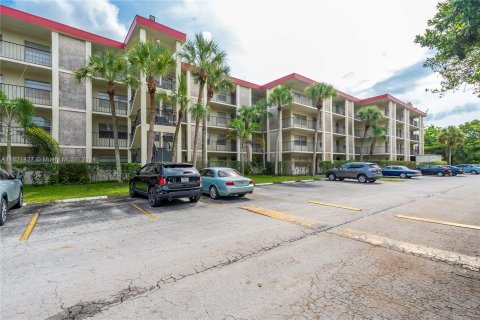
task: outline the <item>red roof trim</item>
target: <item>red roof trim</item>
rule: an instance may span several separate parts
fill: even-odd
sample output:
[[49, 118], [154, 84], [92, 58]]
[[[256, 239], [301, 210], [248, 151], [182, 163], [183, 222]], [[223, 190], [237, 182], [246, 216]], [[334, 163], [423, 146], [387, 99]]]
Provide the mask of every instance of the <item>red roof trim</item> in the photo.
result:
[[186, 34], [156, 22], [140, 16], [136, 15], [127, 35], [124, 42], [126, 44], [129, 40], [132, 33], [134, 29], [137, 24], [157, 31], [164, 34], [172, 37], [180, 41], [185, 42], [186, 40]]
[[389, 94], [384, 94], [382, 95], [376, 96], [360, 100], [359, 103], [363, 104], [381, 100], [388, 100], [396, 103], [401, 105], [410, 110], [425, 116], [428, 114], [416, 108], [410, 103], [406, 103], [397, 98], [392, 96]]
[[44, 18], [21, 11], [2, 5], [0, 5], [1, 16], [2, 15], [8, 16], [31, 24], [37, 25], [79, 38], [90, 41], [103, 44], [111, 47], [118, 48], [122, 48], [124, 47], [123, 43], [110, 39], [88, 32], [60, 23]]
[[261, 88], [261, 86], [247, 81], [230, 76], [230, 79], [235, 83], [242, 86], [254, 89], [260, 90]]

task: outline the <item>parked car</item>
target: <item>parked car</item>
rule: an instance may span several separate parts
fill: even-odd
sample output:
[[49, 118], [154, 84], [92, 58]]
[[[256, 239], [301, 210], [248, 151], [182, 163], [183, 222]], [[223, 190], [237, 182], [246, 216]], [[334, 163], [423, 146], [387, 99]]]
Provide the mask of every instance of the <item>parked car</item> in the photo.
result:
[[447, 167], [451, 169], [453, 177], [454, 176], [456, 176], [458, 174], [462, 174], [464, 173], [464, 169], [463, 168], [449, 165], [445, 165], [445, 167]]
[[197, 169], [192, 164], [186, 163], [176, 163], [162, 162], [160, 163], [149, 163], [142, 167], [129, 181], [129, 190], [131, 198], [140, 195], [147, 196], [150, 206], [155, 207], [161, 204], [162, 201], [180, 198], [188, 198], [191, 202], [195, 202], [199, 201], [201, 194], [202, 179]]
[[425, 166], [421, 166], [417, 169], [421, 171], [422, 175], [435, 175], [439, 176], [452, 175], [452, 172], [450, 168], [444, 166], [438, 165], [423, 165]]
[[335, 181], [337, 179], [341, 181], [345, 179], [357, 179], [359, 183], [373, 182], [382, 177], [382, 172], [380, 167], [374, 163], [364, 162], [353, 162], [351, 163], [347, 163], [338, 168], [329, 169], [326, 173], [326, 177], [331, 181]]
[[249, 193], [253, 193], [254, 187], [253, 180], [243, 176], [236, 170], [231, 168], [214, 167], [210, 168], [206, 168], [200, 171], [203, 180], [202, 193], [209, 194], [212, 199], [217, 199], [222, 196], [231, 196], [235, 195], [242, 197]]
[[463, 168], [464, 172], [467, 173], [476, 174], [480, 174], [480, 165], [466, 164], [460, 164], [455, 167], [462, 168]]
[[0, 226], [5, 224], [7, 219], [7, 215], [8, 211], [12, 208], [19, 208], [23, 206], [23, 186], [21, 180], [21, 176], [14, 177], [5, 170], [0, 168], [0, 193], [1, 197], [0, 208]]
[[387, 166], [382, 169], [382, 172], [383, 176], [388, 176], [399, 177], [404, 179], [413, 177], [417, 176], [421, 176], [421, 172], [418, 170], [414, 170], [409, 168], [405, 166]]

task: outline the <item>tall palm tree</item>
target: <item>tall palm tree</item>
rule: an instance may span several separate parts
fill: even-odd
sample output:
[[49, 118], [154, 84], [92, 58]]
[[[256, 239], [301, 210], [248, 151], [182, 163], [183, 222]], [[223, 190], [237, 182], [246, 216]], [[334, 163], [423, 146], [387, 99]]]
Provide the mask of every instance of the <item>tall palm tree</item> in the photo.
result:
[[326, 83], [320, 82], [322, 83], [315, 83], [308, 86], [305, 90], [306, 95], [313, 101], [316, 103], [317, 110], [315, 130], [314, 137], [313, 154], [312, 163], [312, 175], [316, 175], [317, 161], [317, 155], [318, 135], [320, 124], [321, 112], [323, 105], [324, 100], [326, 100], [332, 97], [336, 96], [336, 91], [332, 85]]
[[382, 117], [382, 113], [376, 105], [369, 105], [371, 106], [367, 106], [363, 107], [357, 111], [357, 114], [360, 119], [360, 120], [364, 121], [364, 133], [361, 145], [360, 154], [360, 161], [363, 161], [363, 152], [364, 142], [366, 141], [367, 137], [368, 130], [372, 127], [372, 124], [376, 124], [376, 120], [377, 121]]
[[268, 104], [271, 106], [276, 106], [278, 112], [277, 127], [277, 131], [275, 153], [275, 175], [278, 175], [279, 171], [279, 162], [280, 136], [282, 133], [282, 107], [290, 104], [293, 100], [293, 95], [291, 91], [285, 87], [280, 85], [275, 87], [269, 97]]
[[[207, 105], [210, 110], [210, 103], [215, 93], [221, 91], [229, 93], [235, 90], [235, 85], [229, 78], [230, 69], [227, 65], [223, 64], [221, 65], [213, 65], [209, 73], [207, 83]], [[202, 162], [204, 167], [208, 166], [207, 161], [207, 144], [206, 140], [207, 122], [207, 117], [203, 118], [202, 131]]]
[[155, 77], [160, 76], [161, 77], [167, 75], [176, 64], [171, 52], [157, 42], [148, 41], [146, 42], [137, 42], [127, 50], [127, 58], [129, 63], [137, 70], [144, 73], [146, 80], [147, 89], [150, 99], [150, 106], [149, 129], [147, 140], [147, 147], [148, 161], [154, 161], [154, 136], [156, 108], [157, 104], [156, 85]]
[[86, 79], [99, 78], [106, 80], [107, 84], [106, 90], [109, 97], [110, 113], [111, 111], [114, 144], [115, 160], [116, 163], [117, 179], [120, 184], [122, 180], [119, 145], [118, 140], [118, 127], [115, 102], [116, 86], [118, 82], [124, 82], [128, 79], [134, 79], [127, 76], [127, 63], [122, 54], [111, 50], [104, 51], [100, 51], [90, 56], [85, 66], [75, 71], [75, 76], [79, 82]]
[[373, 154], [373, 151], [375, 147], [375, 145], [378, 139], [386, 139], [387, 137], [387, 129], [388, 128], [379, 126], [375, 123], [376, 124], [372, 124], [372, 134], [370, 138], [371, 140], [371, 144], [369, 154], [367, 158], [368, 162]]
[[260, 139], [256, 139], [257, 142], [261, 144], [262, 148], [262, 155], [263, 169], [266, 170], [266, 144], [267, 136], [266, 138], [267, 133], [265, 129], [266, 127], [266, 122], [271, 115], [271, 114], [268, 110], [268, 105], [266, 99], [262, 98], [257, 100], [253, 106], [255, 107], [257, 117], [256, 122], [260, 124], [260, 129], [263, 129], [263, 135]]
[[[194, 146], [193, 148], [194, 154], [195, 155], [197, 148], [199, 132], [200, 127], [199, 126], [200, 121], [203, 121], [208, 115], [209, 111], [207, 106], [197, 102], [190, 107], [190, 111], [192, 116], [195, 120]], [[197, 157], [193, 156], [192, 161], [193, 165], [197, 167]]]
[[7, 154], [6, 161], [6, 168], [8, 172], [12, 174], [12, 152], [11, 148], [12, 138], [12, 126], [16, 121], [20, 126], [21, 128], [25, 130], [29, 128], [33, 125], [33, 119], [35, 111], [35, 108], [29, 100], [23, 98], [19, 98], [11, 100], [6, 96], [4, 92], [0, 89], [0, 112], [3, 125], [5, 125], [6, 129]]
[[178, 86], [177, 90], [170, 98], [174, 105], [178, 105], [179, 109], [178, 110], [178, 114], [176, 126], [173, 141], [172, 158], [172, 162], [176, 162], [176, 153], [179, 133], [181, 125], [183, 118], [187, 111], [189, 106], [190, 102], [188, 95], [187, 86], [187, 78], [182, 74], [178, 79]]
[[[260, 128], [257, 117], [257, 108], [254, 106], [241, 106], [237, 111], [237, 118], [241, 119], [244, 123], [245, 124], [245, 128], [249, 128], [254, 122], [256, 128]], [[249, 162], [252, 154], [252, 142], [253, 130], [250, 135], [245, 140], [245, 145], [247, 156], [247, 162]]]
[[[210, 73], [214, 66], [219, 66], [224, 65], [226, 58], [226, 53], [220, 49], [217, 43], [212, 40], [207, 40], [201, 33], [194, 35], [194, 39], [190, 39], [183, 45], [182, 50], [179, 55], [183, 62], [187, 63], [193, 67], [192, 76], [194, 80], [199, 86], [197, 105], [203, 105], [203, 98], [204, 92]], [[193, 163], [196, 164], [197, 156], [197, 146], [195, 143], [193, 150]], [[198, 131], [196, 127], [194, 132]], [[195, 106], [195, 108], [199, 108], [199, 106]], [[196, 122], [196, 126], [200, 124]]]
[[226, 138], [232, 139], [236, 139], [239, 141], [241, 148], [241, 170], [243, 175], [245, 172], [245, 155], [244, 157], [246, 142], [253, 133], [254, 131], [258, 129], [258, 124], [254, 122], [247, 125], [246, 124], [245, 120], [240, 117], [233, 119], [229, 124], [229, 131]]
[[450, 166], [452, 163], [452, 150], [456, 148], [456, 147], [464, 142], [465, 137], [463, 132], [458, 128], [454, 126], [449, 126], [442, 129], [438, 136], [438, 142], [445, 145], [448, 151], [448, 162]]

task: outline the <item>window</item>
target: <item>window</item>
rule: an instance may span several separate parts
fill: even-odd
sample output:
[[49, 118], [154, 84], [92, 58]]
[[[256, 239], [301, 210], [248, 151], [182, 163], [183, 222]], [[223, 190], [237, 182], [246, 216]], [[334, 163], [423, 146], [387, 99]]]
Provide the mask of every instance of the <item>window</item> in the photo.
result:
[[201, 174], [202, 176], [209, 177], [214, 177], [214, 173], [213, 170], [207, 169], [206, 169], [202, 171]]
[[226, 136], [224, 135], [218, 135], [217, 138], [217, 145], [226, 145]]
[[[121, 95], [115, 95], [114, 97], [114, 101], [125, 102], [125, 104], [128, 100], [127, 96]], [[98, 99], [104, 100], [108, 100], [110, 99], [108, 93], [104, 92], [98, 92]]]
[[234, 169], [224, 169], [226, 170], [222, 170], [218, 171], [218, 177], [237, 177], [242, 175], [236, 170]]
[[25, 98], [29, 99], [32, 103], [43, 104], [47, 105], [50, 104], [51, 84], [49, 83], [33, 80], [26, 79], [24, 83], [25, 87], [24, 92]]
[[33, 117], [33, 123], [38, 126], [45, 130], [46, 132], [50, 132], [51, 130], [51, 124], [49, 119], [42, 117], [38, 116], [34, 116], [36, 117]]
[[173, 142], [173, 134], [171, 133], [164, 133], [163, 136], [163, 142]]
[[294, 145], [297, 146], [307, 146], [307, 137], [305, 136], [294, 136]]
[[[113, 128], [112, 124], [103, 123], [99, 123], [99, 138], [112, 138], [113, 140]], [[119, 125], [121, 126], [118, 126], [118, 138], [121, 139], [127, 139], [128, 133], [127, 126], [123, 125]]]
[[51, 64], [49, 47], [35, 43], [27, 41], [25, 41], [25, 61], [43, 65], [49, 65]]
[[349, 169], [359, 169], [364, 167], [364, 165], [362, 164], [350, 164]]

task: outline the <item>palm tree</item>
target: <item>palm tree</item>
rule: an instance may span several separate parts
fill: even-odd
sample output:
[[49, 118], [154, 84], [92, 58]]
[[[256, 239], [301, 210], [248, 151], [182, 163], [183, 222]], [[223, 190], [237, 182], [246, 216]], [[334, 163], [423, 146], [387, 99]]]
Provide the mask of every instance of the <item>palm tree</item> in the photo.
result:
[[326, 100], [332, 97], [336, 96], [336, 91], [332, 85], [323, 82], [321, 83], [315, 83], [308, 86], [305, 90], [306, 95], [313, 101], [316, 103], [317, 110], [315, 130], [314, 137], [313, 154], [312, 165], [312, 175], [316, 175], [317, 161], [317, 156], [318, 134], [320, 123], [321, 112], [324, 100]]
[[293, 95], [290, 90], [280, 84], [279, 86], [275, 87], [269, 97], [268, 104], [271, 106], [276, 106], [278, 112], [277, 127], [277, 131], [275, 153], [275, 175], [278, 175], [279, 163], [280, 136], [282, 133], [282, 107], [290, 104], [293, 100]]
[[[208, 116], [209, 111], [207, 106], [197, 102], [190, 107], [190, 111], [192, 116], [195, 120], [194, 146], [193, 148], [194, 154], [195, 155], [197, 149], [199, 130], [199, 123]], [[192, 160], [195, 167], [196, 165], [197, 167], [197, 157], [194, 156]]]
[[101, 78], [107, 82], [107, 86], [106, 90], [109, 97], [110, 113], [111, 111], [114, 144], [115, 160], [116, 163], [117, 179], [120, 184], [122, 180], [119, 145], [118, 140], [118, 128], [115, 102], [116, 84], [120, 82], [124, 82], [128, 79], [134, 79], [127, 76], [127, 63], [122, 54], [111, 50], [107, 50], [98, 52], [90, 56], [85, 66], [79, 69], [75, 72], [75, 76], [79, 82], [86, 79]]
[[[266, 127], [266, 122], [271, 115], [271, 114], [268, 110], [268, 105], [266, 99], [262, 98], [258, 100], [257, 100], [253, 106], [255, 107], [256, 111], [257, 119], [256, 117], [256, 122], [260, 124], [260, 129]], [[263, 137], [259, 138], [256, 139], [256, 142], [260, 143], [262, 147], [262, 156], [263, 168], [265, 171], [266, 167], [266, 136], [267, 132], [264, 130]]]
[[[203, 105], [203, 98], [205, 86], [207, 83], [210, 73], [214, 66], [219, 66], [224, 65], [226, 58], [226, 53], [219, 48], [218, 44], [211, 40], [205, 39], [201, 33], [195, 35], [193, 40], [189, 39], [183, 46], [182, 50], [179, 54], [179, 57], [186, 63], [193, 67], [192, 74], [195, 83], [199, 84], [199, 88], [197, 104]], [[193, 163], [196, 164], [197, 156], [197, 146], [195, 143], [193, 150]], [[195, 126], [200, 125], [197, 121]], [[198, 131], [196, 127], [194, 132]], [[199, 108], [197, 105], [195, 108]]]
[[[241, 119], [244, 123], [245, 124], [245, 128], [250, 128], [251, 124], [255, 123], [255, 127], [259, 129], [260, 126], [257, 119], [257, 108], [254, 106], [241, 106], [237, 111], [237, 118]], [[252, 142], [253, 130], [250, 135], [244, 140], [245, 144], [247, 156], [247, 162], [250, 162], [251, 154], [252, 156]]]
[[0, 113], [2, 122], [6, 127], [6, 136], [7, 148], [6, 167], [7, 171], [12, 174], [12, 154], [11, 150], [12, 136], [12, 126], [14, 122], [17, 122], [24, 131], [33, 125], [33, 117], [35, 112], [35, 108], [29, 100], [23, 98], [19, 98], [11, 100], [6, 96], [4, 92], [0, 89]]
[[137, 70], [144, 73], [146, 80], [147, 89], [150, 99], [150, 106], [149, 129], [147, 140], [147, 152], [149, 161], [154, 161], [154, 136], [157, 100], [156, 89], [157, 85], [155, 79], [156, 75], [161, 77], [167, 75], [176, 63], [171, 52], [157, 42], [148, 41], [146, 42], [137, 42], [127, 50], [127, 58], [129, 63]]
[[180, 75], [178, 79], [178, 86], [177, 90], [170, 98], [174, 105], [178, 105], [179, 109], [178, 110], [178, 114], [176, 126], [173, 141], [172, 158], [172, 162], [176, 162], [176, 153], [179, 133], [181, 125], [183, 118], [187, 111], [189, 106], [190, 102], [188, 95], [187, 86], [187, 79], [184, 75]]
[[243, 175], [245, 172], [244, 167], [245, 169], [245, 162], [244, 151], [246, 143], [253, 133], [254, 131], [258, 129], [258, 124], [253, 122], [247, 125], [244, 119], [238, 117], [234, 119], [229, 123], [229, 133], [227, 134], [227, 138], [232, 139], [236, 139], [240, 142], [241, 150], [241, 169]]
[[[230, 68], [226, 65], [213, 65], [209, 73], [207, 83], [207, 105], [210, 109], [210, 103], [216, 92], [220, 91], [229, 93], [235, 90], [235, 85], [229, 78]], [[204, 167], [208, 166], [207, 165], [207, 144], [205, 140], [207, 127], [207, 117], [203, 118], [202, 131], [202, 162]]]
[[386, 139], [387, 137], [387, 129], [386, 127], [382, 127], [378, 126], [375, 122], [375, 124], [372, 124], [372, 129], [371, 144], [369, 154], [367, 158], [368, 162], [373, 154], [373, 151], [376, 143], [378, 139]]
[[447, 127], [442, 129], [439, 134], [438, 137], [438, 142], [445, 145], [448, 151], [448, 162], [450, 166], [452, 163], [452, 149], [456, 148], [459, 145], [463, 143], [465, 137], [463, 132], [458, 128], [454, 126], [449, 126]]
[[369, 105], [371, 106], [366, 106], [357, 111], [357, 114], [360, 119], [360, 120], [364, 121], [364, 133], [361, 145], [360, 154], [360, 161], [363, 161], [363, 151], [364, 143], [367, 138], [367, 134], [368, 130], [372, 127], [372, 124], [376, 124], [376, 120], [377, 121], [382, 117], [382, 113], [381, 112], [376, 105]]

